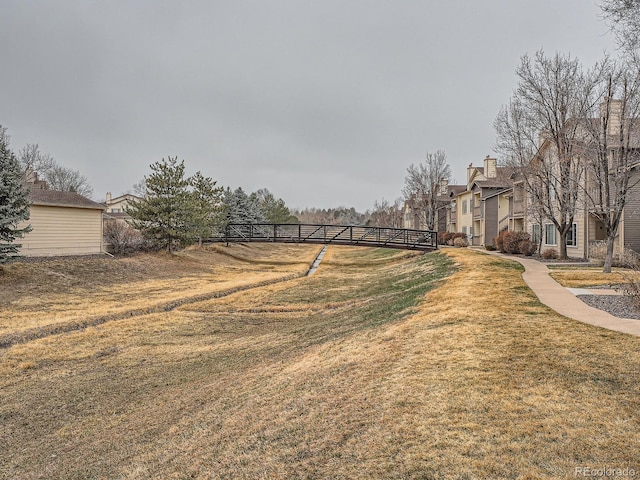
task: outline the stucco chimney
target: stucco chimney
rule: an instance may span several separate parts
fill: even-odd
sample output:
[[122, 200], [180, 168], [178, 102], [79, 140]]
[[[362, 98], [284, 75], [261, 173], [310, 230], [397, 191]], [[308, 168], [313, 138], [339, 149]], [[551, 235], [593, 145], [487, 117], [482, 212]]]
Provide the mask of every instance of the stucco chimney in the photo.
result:
[[497, 175], [497, 158], [491, 158], [488, 154], [484, 160], [484, 176], [487, 178], [495, 178]]
[[111, 192], [107, 192], [106, 195], [106, 204], [108, 205], [110, 204], [112, 199], [112, 195]]
[[448, 186], [448, 181], [446, 178], [442, 178], [440, 181], [440, 195], [445, 195], [447, 194]]
[[34, 184], [38, 181], [38, 177], [37, 172], [30, 168], [27, 168], [27, 169], [25, 173], [25, 183], [30, 184]]
[[619, 131], [622, 119], [622, 100], [618, 99], [612, 99], [607, 102], [607, 100], [603, 101], [600, 105], [600, 116], [602, 120], [607, 114], [607, 103], [609, 108], [608, 123], [608, 135], [615, 135], [619, 133]]
[[470, 163], [467, 168], [467, 181], [468, 183], [470, 179], [474, 168], [472, 163]]

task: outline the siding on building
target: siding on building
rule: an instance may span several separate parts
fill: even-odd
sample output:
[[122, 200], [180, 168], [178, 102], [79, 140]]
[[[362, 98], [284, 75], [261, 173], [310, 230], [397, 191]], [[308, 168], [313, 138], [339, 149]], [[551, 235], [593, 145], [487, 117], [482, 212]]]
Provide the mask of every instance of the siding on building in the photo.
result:
[[30, 219], [28, 223], [32, 225], [33, 230], [24, 237], [20, 242], [22, 246], [20, 254], [26, 256], [80, 255], [89, 254], [98, 254], [102, 252], [102, 212], [98, 210], [80, 209], [65, 207], [57, 207], [32, 205], [30, 213]]
[[23, 223], [32, 225], [32, 231], [25, 235], [19, 242], [22, 246], [19, 253], [24, 256], [43, 256], [99, 254], [103, 252], [103, 223], [102, 218], [103, 206], [72, 192], [60, 192], [34, 189], [29, 194], [31, 203], [29, 221]]
[[[465, 232], [468, 236], [472, 230], [473, 225], [473, 221], [472, 208], [471, 203], [472, 195], [470, 191], [467, 191], [458, 195], [457, 204], [457, 232]], [[466, 213], [463, 213], [463, 205], [466, 201]]]
[[487, 245], [492, 243], [494, 238], [498, 236], [499, 204], [499, 195], [495, 195], [484, 200], [485, 215], [484, 213], [484, 235], [483, 244]]
[[632, 249], [637, 252], [640, 252], [640, 189], [637, 184], [640, 180], [640, 173], [636, 172], [628, 184], [637, 186], [629, 190], [624, 212], [622, 229], [623, 231], [623, 239], [624, 245]]

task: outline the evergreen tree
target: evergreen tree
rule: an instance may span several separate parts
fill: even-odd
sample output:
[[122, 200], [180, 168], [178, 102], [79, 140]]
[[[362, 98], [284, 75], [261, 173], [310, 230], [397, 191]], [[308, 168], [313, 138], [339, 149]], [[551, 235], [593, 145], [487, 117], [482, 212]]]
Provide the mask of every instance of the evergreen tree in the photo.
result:
[[254, 193], [249, 197], [240, 186], [232, 192], [228, 187], [224, 194], [224, 210], [225, 224], [248, 224], [265, 223], [265, 219], [258, 202], [257, 197]]
[[288, 223], [299, 223], [297, 218], [292, 215], [289, 209], [286, 205], [283, 199], [275, 197], [267, 188], [256, 191], [256, 194], [260, 208], [262, 211], [266, 221], [269, 223], [281, 224]]
[[18, 238], [22, 238], [31, 229], [30, 225], [19, 229], [18, 224], [29, 219], [29, 203], [27, 193], [22, 180], [22, 173], [18, 162], [13, 152], [9, 149], [8, 136], [4, 127], [0, 126], [0, 265], [18, 253], [21, 245], [13, 242]]
[[221, 222], [223, 189], [220, 187], [216, 187], [216, 182], [209, 177], [205, 177], [198, 171], [190, 180], [192, 191], [192, 210], [193, 230], [201, 245], [202, 239], [212, 236], [218, 224]]
[[187, 245], [194, 237], [193, 227], [197, 222], [194, 217], [193, 206], [193, 196], [189, 188], [191, 184], [190, 178], [185, 178], [185, 169], [184, 160], [178, 163], [177, 158], [168, 157], [168, 161], [164, 159], [149, 166], [153, 172], [144, 180], [147, 196], [144, 200], [131, 202], [127, 212], [133, 219], [129, 222], [157, 247], [166, 249], [171, 254], [176, 245]]

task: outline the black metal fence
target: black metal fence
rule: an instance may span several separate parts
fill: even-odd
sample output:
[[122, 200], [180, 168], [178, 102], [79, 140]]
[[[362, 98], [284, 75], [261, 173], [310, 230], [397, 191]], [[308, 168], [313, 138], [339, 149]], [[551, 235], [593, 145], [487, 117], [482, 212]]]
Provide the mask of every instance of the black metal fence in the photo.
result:
[[437, 233], [432, 231], [381, 227], [303, 224], [230, 224], [208, 241], [234, 243], [257, 242], [298, 243], [354, 245], [415, 250], [430, 251], [437, 249]]

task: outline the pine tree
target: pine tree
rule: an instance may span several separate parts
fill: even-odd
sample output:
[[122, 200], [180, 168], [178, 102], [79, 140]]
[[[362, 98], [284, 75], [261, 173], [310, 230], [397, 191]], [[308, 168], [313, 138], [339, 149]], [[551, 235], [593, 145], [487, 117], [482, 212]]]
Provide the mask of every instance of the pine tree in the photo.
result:
[[278, 224], [293, 223], [299, 223], [295, 217], [291, 213], [284, 200], [280, 198], [276, 198], [268, 189], [264, 188], [265, 189], [259, 189], [255, 194], [257, 197], [260, 208], [262, 211], [265, 218], [266, 222]]
[[185, 245], [194, 239], [193, 226], [196, 222], [193, 214], [193, 198], [189, 189], [190, 185], [190, 179], [185, 177], [185, 168], [184, 161], [178, 163], [177, 158], [168, 157], [168, 161], [164, 159], [149, 166], [153, 172], [144, 179], [147, 196], [142, 201], [132, 201], [127, 211], [132, 218], [130, 222], [133, 227], [141, 231], [145, 238], [157, 247], [166, 249], [171, 254], [176, 245]]
[[17, 255], [21, 246], [13, 242], [31, 230], [30, 226], [18, 228], [19, 223], [29, 220], [29, 207], [28, 194], [22, 181], [22, 174], [18, 161], [9, 147], [6, 129], [0, 126], [0, 264], [5, 262], [10, 258]]
[[201, 244], [203, 238], [211, 237], [221, 220], [222, 206], [222, 199], [223, 189], [220, 187], [216, 187], [216, 182], [209, 177], [205, 177], [198, 171], [190, 180], [191, 187], [193, 189], [191, 193], [193, 229], [195, 235]]

